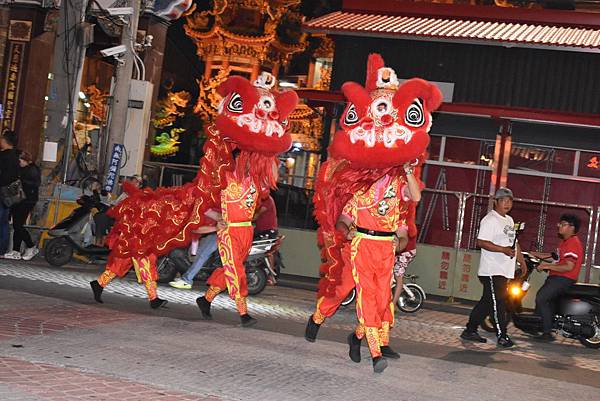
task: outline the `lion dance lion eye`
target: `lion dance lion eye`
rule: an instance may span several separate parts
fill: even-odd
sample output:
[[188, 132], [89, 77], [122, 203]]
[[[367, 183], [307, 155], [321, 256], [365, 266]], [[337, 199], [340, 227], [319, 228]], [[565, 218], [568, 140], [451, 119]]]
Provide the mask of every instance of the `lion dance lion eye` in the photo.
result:
[[233, 93], [227, 105], [228, 112], [229, 111], [235, 113], [242, 113], [243, 109], [243, 101], [241, 96], [237, 93]]
[[351, 104], [347, 111], [347, 112], [344, 119], [344, 124], [347, 125], [353, 125], [357, 123], [358, 123], [359, 119], [354, 104]]
[[405, 115], [405, 123], [409, 126], [414, 127], [418, 127], [422, 126], [425, 122], [425, 116], [424, 112], [423, 107], [420, 100], [416, 99], [407, 109]]

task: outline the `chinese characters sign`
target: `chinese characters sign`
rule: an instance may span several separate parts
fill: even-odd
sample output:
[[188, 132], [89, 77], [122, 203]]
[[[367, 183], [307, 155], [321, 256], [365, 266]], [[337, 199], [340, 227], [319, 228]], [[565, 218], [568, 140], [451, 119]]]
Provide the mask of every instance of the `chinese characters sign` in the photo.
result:
[[470, 253], [465, 253], [463, 256], [462, 270], [459, 291], [463, 293], [468, 293], [468, 286], [470, 278], [470, 274], [472, 266], [471, 263], [472, 257]]
[[9, 129], [13, 130], [15, 128], [16, 112], [19, 91], [22, 72], [25, 43], [11, 42], [9, 50], [8, 69], [5, 85], [5, 91], [3, 99], [3, 112], [2, 129]]
[[438, 288], [443, 290], [447, 289], [447, 285], [448, 275], [450, 260], [450, 252], [446, 251], [443, 251], [441, 256], [439, 276]]
[[114, 188], [116, 182], [118, 178], [118, 174], [119, 172], [121, 159], [123, 155], [124, 150], [124, 146], [121, 144], [114, 144], [110, 163], [106, 181], [104, 189], [108, 192], [112, 192]]
[[587, 167], [591, 169], [600, 169], [600, 158], [596, 156], [594, 156], [588, 160]]

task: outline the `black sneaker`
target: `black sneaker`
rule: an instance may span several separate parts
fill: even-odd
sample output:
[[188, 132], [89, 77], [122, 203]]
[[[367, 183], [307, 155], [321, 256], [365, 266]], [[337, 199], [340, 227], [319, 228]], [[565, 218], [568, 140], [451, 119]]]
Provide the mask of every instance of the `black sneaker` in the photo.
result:
[[460, 338], [464, 340], [478, 342], [482, 343], [486, 343], [488, 341], [484, 337], [480, 336], [478, 332], [476, 331], [469, 331], [466, 329], [461, 333]]
[[348, 335], [347, 340], [349, 347], [349, 356], [352, 361], [358, 364], [361, 360], [361, 354], [360, 350], [361, 346], [361, 341], [362, 340], [357, 337], [356, 337], [355, 333], [350, 333], [352, 334]]
[[97, 280], [95, 280], [90, 282], [90, 286], [91, 286], [93, 292], [94, 298], [98, 303], [103, 303], [103, 300], [101, 299], [101, 295], [103, 291], [103, 287], [101, 286]]
[[544, 333], [540, 335], [534, 337], [535, 339], [536, 340], [542, 342], [552, 342], [556, 340], [556, 338], [550, 333]]
[[150, 307], [153, 309], [157, 309], [165, 306], [168, 302], [169, 301], [158, 298], [156, 298], [150, 301]]
[[387, 368], [388, 364], [386, 359], [382, 356], [381, 357], [377, 357], [373, 358], [373, 369], [375, 373], [381, 373]]
[[394, 359], [398, 359], [400, 358], [400, 354], [395, 351], [388, 345], [389, 346], [381, 346], [380, 348], [382, 355], [383, 356], [387, 358]]
[[211, 307], [211, 303], [207, 301], [205, 297], [203, 296], [196, 299], [196, 302], [201, 312], [202, 318], [205, 320], [211, 320], [212, 316], [210, 312]]
[[245, 314], [240, 316], [241, 322], [242, 327], [250, 327], [256, 324], [257, 323], [257, 319], [253, 318], [248, 314]]
[[509, 348], [514, 346], [514, 342], [507, 336], [509, 335], [504, 335], [500, 337], [499, 336], [497, 343], [498, 346], [505, 348]]
[[310, 342], [315, 342], [316, 340], [317, 335], [321, 325], [314, 322], [312, 315], [309, 318], [305, 331], [305, 339]]

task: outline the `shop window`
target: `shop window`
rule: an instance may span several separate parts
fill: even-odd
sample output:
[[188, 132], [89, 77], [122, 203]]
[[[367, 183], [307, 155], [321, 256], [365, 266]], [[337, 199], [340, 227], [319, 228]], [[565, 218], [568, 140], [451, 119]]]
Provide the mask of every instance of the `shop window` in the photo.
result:
[[571, 150], [529, 146], [517, 144], [512, 145], [509, 163], [510, 168], [519, 170], [534, 171], [545, 173], [552, 173], [557, 174], [572, 175], [576, 151]]
[[600, 179], [600, 152], [593, 153], [589, 152], [581, 152], [578, 171], [578, 175], [584, 177], [596, 178]]
[[493, 160], [494, 146], [494, 142], [484, 141], [477, 139], [473, 139], [446, 137], [443, 153], [444, 153], [443, 161], [447, 162], [474, 165], [490, 165]]
[[441, 147], [442, 137], [438, 136], [431, 136], [430, 143], [428, 149], [428, 156], [429, 160], [439, 160], [441, 149]]

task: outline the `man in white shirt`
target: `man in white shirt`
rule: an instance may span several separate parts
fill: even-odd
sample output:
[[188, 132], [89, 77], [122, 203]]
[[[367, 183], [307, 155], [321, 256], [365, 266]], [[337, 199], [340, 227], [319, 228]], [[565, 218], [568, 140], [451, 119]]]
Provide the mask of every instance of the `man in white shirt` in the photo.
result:
[[487, 316], [491, 316], [494, 323], [499, 346], [507, 348], [515, 345], [506, 333], [507, 324], [505, 302], [507, 291], [507, 280], [514, 278], [517, 259], [521, 266], [526, 266], [517, 241], [513, 219], [508, 215], [513, 205], [513, 195], [511, 190], [507, 188], [499, 188], [496, 192], [494, 198], [494, 208], [482, 219], [476, 244], [481, 248], [481, 256], [478, 273], [478, 277], [484, 287], [482, 296], [471, 312], [467, 326], [460, 337], [465, 340], [480, 342], [488, 341], [476, 332], [479, 326]]

